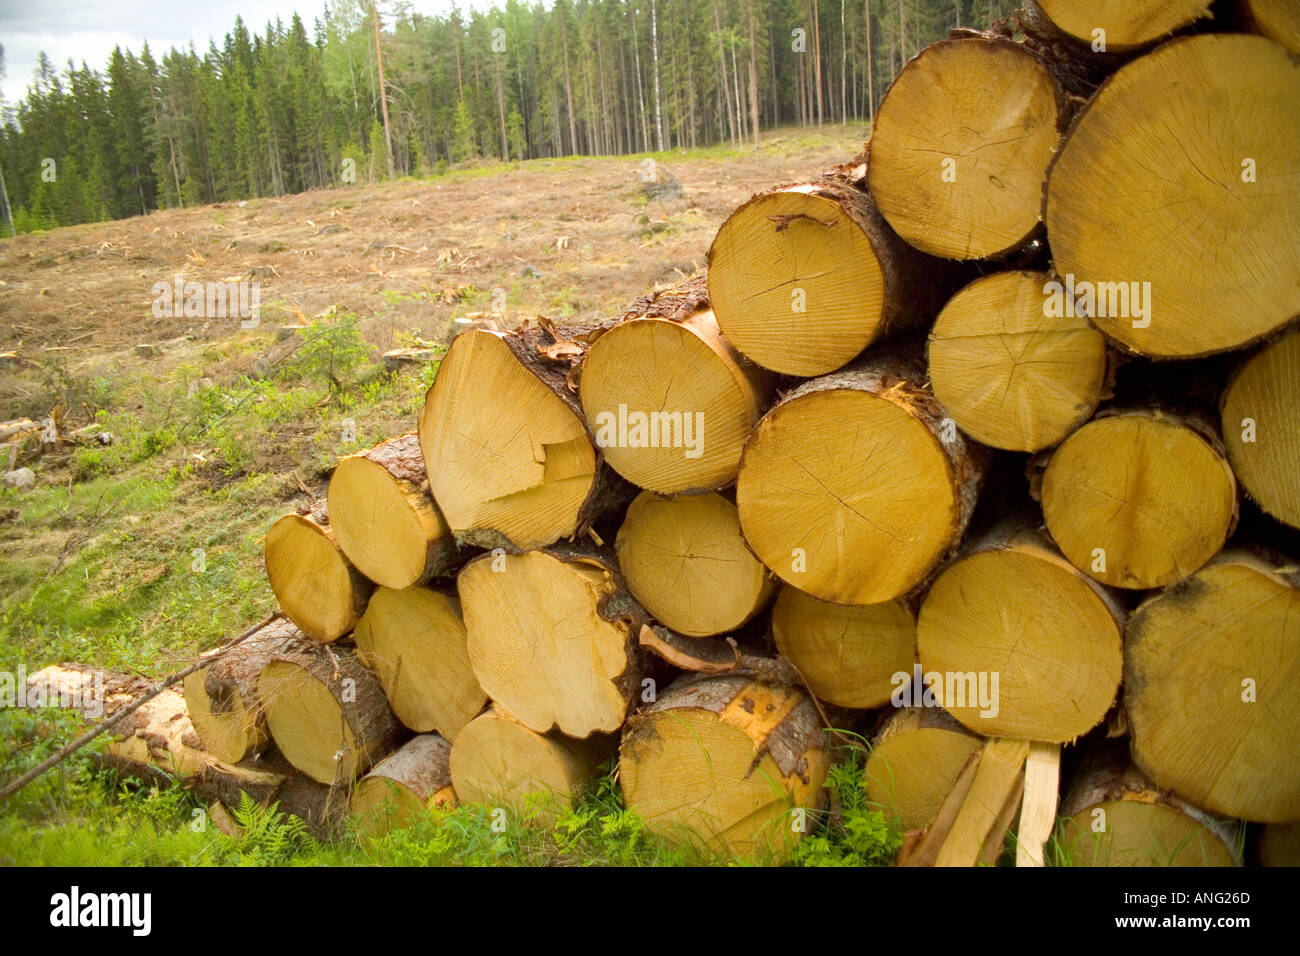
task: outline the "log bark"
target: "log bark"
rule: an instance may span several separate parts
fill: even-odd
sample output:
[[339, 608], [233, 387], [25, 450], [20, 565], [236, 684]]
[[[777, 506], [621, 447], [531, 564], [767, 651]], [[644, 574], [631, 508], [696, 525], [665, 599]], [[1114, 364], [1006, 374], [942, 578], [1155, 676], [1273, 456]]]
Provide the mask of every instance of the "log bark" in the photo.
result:
[[925, 385], [924, 364], [915, 357], [885, 352], [839, 372], [806, 382], [790, 393], [762, 419], [746, 445], [737, 486], [737, 502], [744, 535], [758, 557], [782, 580], [823, 600], [847, 604], [872, 604], [893, 600], [918, 587], [937, 564], [956, 548], [974, 509], [988, 452], [964, 438]]
[[1048, 532], [1073, 565], [1104, 584], [1129, 589], [1145, 589], [1170, 585], [1197, 570], [1221, 549], [1237, 522], [1238, 496], [1236, 480], [1214, 423], [1201, 415], [1168, 413], [1152, 408], [1126, 409], [1108, 409], [1072, 434], [1052, 453], [1042, 477], [1041, 499]]
[[617, 562], [632, 595], [655, 620], [686, 636], [703, 637], [733, 631], [755, 616], [773, 595], [774, 587], [768, 571], [748, 548], [741, 533], [737, 507], [725, 497], [712, 493], [665, 498], [646, 490], [632, 502], [616, 537]]
[[256, 688], [257, 676], [275, 654], [305, 644], [306, 638], [289, 620], [279, 619], [269, 624], [233, 649], [223, 653], [209, 665], [190, 674], [182, 684], [187, 711], [205, 750], [226, 763], [236, 763], [259, 754], [270, 745], [270, 737]]
[[1240, 348], [1279, 329], [1300, 313], [1300, 287], [1279, 263], [1276, 250], [1294, 248], [1300, 240], [1300, 220], [1290, 213], [1296, 207], [1295, 157], [1300, 150], [1300, 129], [1295, 122], [1295, 103], [1300, 100], [1300, 65], [1288, 50], [1260, 36], [1215, 34], [1179, 38], [1121, 68], [1100, 87], [1064, 138], [1047, 176], [1044, 216], [1055, 269], [1082, 298], [1082, 310], [1100, 330], [1130, 352], [1155, 358], [1191, 358]]
[[869, 345], [906, 326], [932, 319], [958, 279], [947, 265], [908, 246], [890, 229], [861, 184], [865, 171], [860, 167], [837, 169], [812, 182], [783, 186], [757, 195], [738, 208], [721, 227], [708, 252], [708, 293], [719, 326], [729, 342], [754, 363], [781, 373], [803, 376], [821, 375], [846, 365]]
[[1071, 742], [1101, 722], [1117, 696], [1122, 670], [1123, 611], [1106, 590], [1073, 567], [1038, 532], [1013, 522], [998, 527], [970, 545], [938, 575], [922, 603], [917, 623], [918, 654], [926, 686], [933, 688], [938, 702], [969, 728], [983, 735], [1057, 743]]
[[519, 555], [486, 554], [469, 562], [457, 579], [468, 637], [469, 659], [481, 687], [503, 711], [540, 734], [554, 729], [575, 738], [617, 731], [640, 690], [643, 662], [636, 637], [647, 616], [625, 590], [613, 556], [605, 549], [558, 547]]
[[281, 753], [293, 766], [316, 781], [332, 785], [348, 785], [399, 744], [407, 734], [391, 710], [378, 680], [348, 649], [312, 646], [299, 650], [281, 652], [273, 656], [258, 676], [257, 689], [269, 730]]
[[427, 816], [434, 806], [454, 806], [456, 801], [451, 782], [449, 763], [451, 743], [437, 734], [423, 734], [413, 738], [381, 761], [358, 782], [349, 803], [354, 824], [367, 835], [378, 836], [396, 829], [407, 827]]
[[1003, 256], [1024, 247], [1041, 229], [1041, 184], [1068, 117], [1066, 95], [1044, 61], [1020, 44], [991, 34], [946, 39], [930, 45], [905, 65], [886, 94], [877, 112], [868, 147], [868, 184], [881, 214], [904, 240], [928, 254], [949, 259], [974, 260]]
[[743, 676], [689, 675], [669, 686], [654, 702], [630, 720], [621, 740], [619, 773], [628, 807], [639, 815], [649, 830], [668, 839], [694, 843], [710, 851], [752, 860], [781, 860], [789, 854], [804, 829], [807, 809], [815, 809], [830, 760], [821, 721], [809, 696], [791, 687], [757, 682]]
[[378, 588], [356, 627], [355, 636], [359, 660], [376, 674], [399, 721], [419, 734], [435, 731], [452, 742], [467, 723], [483, 709], [488, 699], [473, 673], [468, 654], [468, 640], [459, 602], [454, 593], [415, 587], [401, 590]]
[[702, 272], [682, 283], [638, 300], [613, 326], [603, 331], [582, 361], [580, 393], [586, 421], [607, 461], [619, 474], [640, 487], [665, 494], [722, 489], [734, 481], [744, 440], [761, 414], [771, 390], [772, 375], [745, 359], [722, 335], [709, 305]]
[[284, 515], [271, 527], [265, 539], [264, 560], [270, 585], [285, 615], [311, 640], [323, 643], [332, 642], [350, 632], [363, 611], [373, 588], [373, 584], [356, 570], [338, 545], [330, 527], [327, 502], [319, 498], [304, 513]]
[[1045, 287], [1054, 280], [1049, 272], [1001, 272], [973, 281], [949, 301], [931, 329], [928, 344], [928, 371], [934, 394], [962, 431], [984, 444], [1009, 451], [1034, 452], [1055, 445], [1091, 417], [1108, 390], [1108, 352], [1105, 338], [1081, 316], [1052, 316], [1045, 307]]
[[1259, 822], [1300, 821], [1300, 777], [1293, 770], [1300, 758], [1300, 647], [1295, 640], [1293, 619], [1300, 602], [1300, 573], [1294, 560], [1279, 565], [1242, 550], [1227, 551], [1192, 576], [1145, 601], [1131, 616], [1125, 639], [1125, 708], [1130, 722], [1134, 763], [1154, 784], [1212, 812]]
[[528, 551], [585, 533], [595, 518], [625, 502], [631, 489], [603, 460], [586, 425], [576, 393], [576, 368], [588, 341], [545, 324], [504, 333], [478, 329], [458, 336], [453, 342], [428, 393], [419, 423], [419, 438], [434, 498], [457, 539], [482, 547]]
[[414, 432], [385, 441], [371, 449], [342, 459], [331, 478], [328, 494], [331, 527], [341, 549], [362, 574], [381, 586], [399, 589], [424, 583], [455, 570], [460, 554], [456, 542], [431, 495], [417, 436]]

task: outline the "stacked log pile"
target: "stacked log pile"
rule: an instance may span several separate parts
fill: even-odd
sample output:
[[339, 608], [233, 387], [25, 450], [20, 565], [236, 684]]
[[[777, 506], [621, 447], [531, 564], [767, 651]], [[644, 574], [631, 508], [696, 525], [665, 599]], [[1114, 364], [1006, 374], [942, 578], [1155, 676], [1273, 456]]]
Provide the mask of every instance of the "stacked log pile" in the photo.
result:
[[1264, 825], [1261, 856], [1292, 860], [1300, 800], [1300, 569], [1293, 556], [1300, 516], [1300, 31], [1264, 0], [1216, 22], [1203, 2], [1137, 2], [1099, 7], [1041, 0], [996, 34], [961, 31], [914, 57], [886, 94], [865, 153], [815, 179], [759, 192], [721, 225], [703, 273], [651, 293], [596, 329], [560, 329], [543, 319], [512, 331], [470, 330], [451, 341], [413, 432], [341, 461], [324, 498], [276, 523], [266, 538], [266, 569], [285, 616], [187, 682], [186, 700], [204, 746], [225, 761], [247, 760], [273, 745], [302, 775], [345, 794], [371, 833], [450, 800], [525, 808], [539, 791], [570, 801], [611, 757], [627, 804], [653, 832], [733, 855], [780, 861], [817, 822], [826, 770], [839, 757], [832, 725], [868, 735], [867, 791], [908, 834], [900, 862], [921, 866], [995, 862], [1014, 832], [1018, 862], [1041, 865], [1047, 836], [1077, 864], [1235, 863], [1240, 820]]

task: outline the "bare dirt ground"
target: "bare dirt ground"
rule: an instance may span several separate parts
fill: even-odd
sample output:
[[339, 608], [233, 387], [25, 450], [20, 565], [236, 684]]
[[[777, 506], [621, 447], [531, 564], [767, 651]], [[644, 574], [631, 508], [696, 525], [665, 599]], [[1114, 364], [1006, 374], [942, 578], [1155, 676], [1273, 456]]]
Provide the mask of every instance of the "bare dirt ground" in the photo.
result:
[[[261, 539], [275, 518], [323, 491], [338, 457], [413, 428], [436, 363], [385, 370], [378, 351], [422, 341], [448, 343], [458, 319], [504, 306], [504, 326], [541, 314], [568, 325], [608, 318], [646, 292], [699, 268], [718, 227], [735, 206], [760, 189], [808, 178], [860, 151], [862, 129], [830, 127], [768, 133], [758, 151], [719, 148], [655, 157], [684, 187], [676, 199], [648, 200], [641, 185], [644, 157], [578, 158], [459, 170], [432, 179], [345, 188], [181, 210], [0, 240], [0, 419], [56, 417], [59, 440], [51, 446], [32, 433], [1, 447], [0, 468], [32, 467], [34, 488], [0, 487], [0, 666], [70, 661], [158, 675], [261, 618], [274, 603], [265, 579]], [[252, 274], [260, 286], [261, 324], [245, 330], [238, 319], [154, 315], [154, 283], [231, 281]], [[327, 378], [306, 359], [314, 341], [354, 343], [339, 382], [331, 350]], [[318, 318], [330, 334], [278, 334]]]
[[[382, 350], [401, 344], [400, 333], [445, 340], [454, 317], [489, 309], [493, 290], [504, 290], [505, 312], [511, 325], [537, 312], [572, 323], [600, 319], [657, 285], [703, 265], [710, 240], [730, 210], [760, 188], [805, 178], [856, 153], [864, 131], [850, 126], [821, 130], [782, 130], [766, 135], [759, 151], [717, 149], [657, 157], [682, 182], [681, 198], [647, 201], [641, 189], [639, 157], [561, 159], [452, 172], [437, 179], [366, 185], [160, 212], [127, 220], [71, 227], [0, 242], [0, 351], [17, 353], [0, 366], [0, 416], [46, 415], [41, 369], [56, 360], [73, 374], [153, 377], [215, 339], [246, 335], [252, 352], [280, 325], [299, 323], [331, 307], [360, 316], [368, 339]], [[240, 329], [238, 320], [154, 316], [152, 288], [158, 281], [230, 281], [255, 271], [260, 287], [263, 325], [252, 333]], [[162, 356], [144, 359], [135, 353], [139, 344], [161, 344]]]

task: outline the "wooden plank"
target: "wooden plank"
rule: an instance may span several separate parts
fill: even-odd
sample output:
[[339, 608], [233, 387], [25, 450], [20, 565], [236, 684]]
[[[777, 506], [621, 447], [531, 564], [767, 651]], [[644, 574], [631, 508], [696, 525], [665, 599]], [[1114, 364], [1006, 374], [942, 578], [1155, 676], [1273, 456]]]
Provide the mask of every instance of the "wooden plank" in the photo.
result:
[[976, 774], [951, 830], [935, 861], [935, 866], [974, 866], [979, 862], [986, 842], [993, 836], [1009, 799], [1021, 784], [1024, 764], [1029, 750], [1029, 741], [994, 738], [985, 744]]
[[1024, 791], [1017, 841], [1016, 866], [1039, 867], [1044, 865], [1044, 846], [1054, 827], [1059, 799], [1059, 777], [1061, 749], [1059, 744], [1033, 742], [1026, 760]]

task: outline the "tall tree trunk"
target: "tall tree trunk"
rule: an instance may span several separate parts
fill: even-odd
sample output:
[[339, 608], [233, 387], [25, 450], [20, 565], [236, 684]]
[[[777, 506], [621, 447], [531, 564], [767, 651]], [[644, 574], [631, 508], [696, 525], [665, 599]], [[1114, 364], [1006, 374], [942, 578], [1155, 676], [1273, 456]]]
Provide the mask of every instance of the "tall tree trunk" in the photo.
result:
[[759, 125], [758, 84], [756, 62], [756, 37], [754, 13], [754, 0], [749, 0], [748, 9], [749, 43], [749, 75], [751, 123], [755, 150], [759, 149]]
[[395, 173], [390, 122], [386, 94], [386, 86], [383, 68], [380, 23], [376, 0], [372, 0], [372, 13], [374, 22], [379, 89], [379, 94], [385, 137], [388, 174], [390, 180], [395, 178]]
[[721, 25], [717, 4], [717, 0], [712, 0], [712, 9], [719, 56], [719, 67], [722, 83], [723, 101], [726, 107], [727, 122], [731, 127], [731, 137], [733, 149], [738, 146], [737, 135], [731, 111], [731, 94], [726, 65], [726, 54], [723, 43]]
[[813, 0], [813, 14], [815, 57], [814, 61], [815, 75], [815, 88], [817, 121], [819, 130], [823, 123], [822, 58], [822, 53], [820, 39], [819, 14], [819, 5], [818, 0]]
[[661, 104], [660, 79], [657, 34], [657, 6], [655, 0], [651, 0], [652, 18], [652, 55], [654, 78], [654, 99], [657, 148], [661, 153], [664, 149], [663, 130]]
[[500, 53], [495, 53], [495, 72], [497, 101], [499, 116], [502, 155], [503, 161], [508, 162], [510, 158], [504, 107], [504, 98], [500, 66]]
[[904, 0], [898, 0], [899, 20], [899, 43], [900, 65], [906, 63], [907, 59], [907, 53], [905, 28], [905, 17]]
[[845, 0], [841, 0], [841, 10], [840, 25], [842, 53], [841, 60], [840, 111], [840, 121], [843, 123], [847, 121], [847, 34], [845, 24]]
[[564, 64], [564, 86], [568, 116], [568, 120], [570, 139], [570, 151], [575, 154], [579, 152], [577, 137], [576, 121], [573, 104], [572, 87], [569, 63], [569, 56], [567, 44], [567, 26], [562, 20], [561, 25], [562, 51]]
[[735, 113], [736, 127], [738, 134], [737, 146], [744, 140], [746, 132], [741, 104], [741, 98], [742, 94], [740, 77], [738, 72], [735, 54], [735, 45], [733, 41], [730, 45], [730, 54], [734, 87], [734, 99], [733, 104]]
[[867, 80], [867, 92], [868, 120], [874, 122], [875, 113], [874, 82], [874, 64], [872, 46], [871, 17], [870, 0], [864, 0], [866, 20], [866, 38], [867, 60], [866, 64]]
[[639, 55], [639, 40], [637, 36], [635, 10], [632, 4], [629, 4], [628, 9], [632, 23], [633, 33], [633, 41], [636, 75], [636, 83], [638, 103], [638, 115], [641, 134], [642, 148], [649, 150], [649, 136], [646, 118], [646, 107], [642, 79], [642, 73]]

